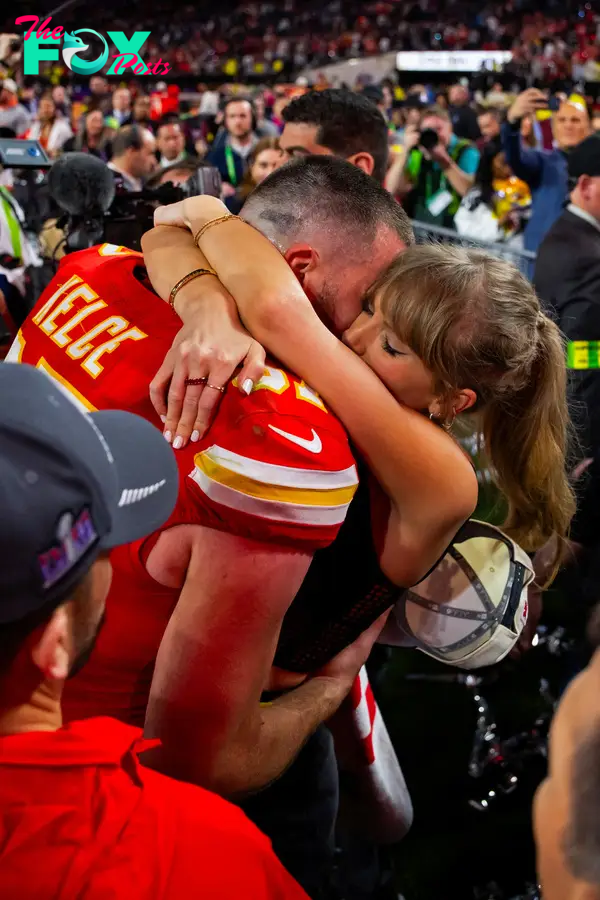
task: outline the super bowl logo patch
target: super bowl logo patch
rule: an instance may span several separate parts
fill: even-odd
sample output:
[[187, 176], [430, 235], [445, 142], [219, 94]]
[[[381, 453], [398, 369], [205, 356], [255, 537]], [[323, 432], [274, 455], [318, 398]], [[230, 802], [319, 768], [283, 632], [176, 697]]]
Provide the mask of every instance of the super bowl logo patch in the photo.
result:
[[91, 548], [98, 538], [89, 510], [85, 507], [76, 519], [68, 512], [62, 515], [58, 523], [56, 531], [56, 543], [50, 548], [39, 555], [38, 560], [43, 579], [43, 588], [47, 589], [68, 574], [87, 551]]

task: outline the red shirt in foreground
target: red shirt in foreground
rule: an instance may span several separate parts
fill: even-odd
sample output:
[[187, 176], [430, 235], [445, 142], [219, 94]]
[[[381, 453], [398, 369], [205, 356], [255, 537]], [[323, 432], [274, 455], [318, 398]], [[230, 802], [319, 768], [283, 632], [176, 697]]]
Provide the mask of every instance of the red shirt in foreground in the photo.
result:
[[137, 754], [155, 743], [141, 741], [141, 731], [113, 720], [100, 718], [74, 723], [56, 732], [37, 732], [0, 737], [0, 897], [12, 900], [175, 900], [198, 898], [205, 900], [307, 900], [307, 896], [275, 857], [269, 842], [240, 810], [219, 797], [200, 788], [175, 781], [141, 766]]

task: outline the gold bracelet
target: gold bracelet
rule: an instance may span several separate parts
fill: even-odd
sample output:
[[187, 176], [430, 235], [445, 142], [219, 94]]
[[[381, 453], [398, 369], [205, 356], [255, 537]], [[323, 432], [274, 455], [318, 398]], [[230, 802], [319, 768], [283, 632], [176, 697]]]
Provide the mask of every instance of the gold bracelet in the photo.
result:
[[232, 219], [238, 219], [239, 217], [229, 213], [209, 221], [200, 228], [194, 237], [194, 240], [197, 246], [201, 238], [206, 231], [217, 225]]
[[182, 288], [193, 280], [204, 275], [211, 275], [216, 276], [216, 272], [212, 269], [200, 268], [189, 273], [178, 281], [172, 289], [169, 296], [169, 304], [172, 309], [174, 309], [174, 304], [177, 294]]

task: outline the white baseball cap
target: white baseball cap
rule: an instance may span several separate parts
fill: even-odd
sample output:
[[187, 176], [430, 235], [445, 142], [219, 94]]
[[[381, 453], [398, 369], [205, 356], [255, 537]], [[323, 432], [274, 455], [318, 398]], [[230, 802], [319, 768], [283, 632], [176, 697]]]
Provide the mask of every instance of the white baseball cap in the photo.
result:
[[377, 642], [394, 646], [413, 647], [446, 664], [466, 669], [475, 669], [498, 662], [506, 656], [517, 642], [527, 620], [527, 589], [535, 577], [531, 561], [525, 552], [498, 528], [476, 520], [469, 520], [461, 529], [443, 558], [420, 583], [404, 593], [393, 609]]

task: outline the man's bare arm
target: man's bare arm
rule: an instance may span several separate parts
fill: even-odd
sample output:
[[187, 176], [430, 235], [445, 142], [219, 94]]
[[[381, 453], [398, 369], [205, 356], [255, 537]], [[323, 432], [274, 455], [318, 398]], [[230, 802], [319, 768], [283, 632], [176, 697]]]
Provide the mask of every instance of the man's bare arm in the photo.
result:
[[[158, 654], [146, 719], [146, 735], [160, 738], [163, 746], [145, 757], [144, 762], [176, 778], [205, 786], [228, 796], [258, 790], [279, 776], [290, 764], [315, 728], [332, 714], [351, 687], [352, 677], [315, 677], [267, 707], [260, 707], [261, 696], [268, 679], [282, 620], [310, 564], [311, 555], [198, 527], [191, 549], [186, 579], [176, 608], [169, 623]], [[162, 565], [169, 571], [169, 560], [164, 558]]]

